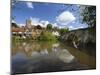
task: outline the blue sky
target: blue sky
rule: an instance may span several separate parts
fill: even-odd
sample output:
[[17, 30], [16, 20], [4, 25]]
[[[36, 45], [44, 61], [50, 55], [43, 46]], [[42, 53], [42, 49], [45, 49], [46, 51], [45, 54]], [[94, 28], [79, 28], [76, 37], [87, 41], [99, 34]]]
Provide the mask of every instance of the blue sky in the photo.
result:
[[51, 24], [54, 26], [56, 26], [60, 28], [64, 28], [67, 27], [71, 29], [71, 30], [74, 29], [87, 27], [87, 25], [82, 23], [81, 22], [82, 16], [81, 18], [79, 7], [79, 5], [64, 4], [48, 3], [31, 2], [23, 2], [19, 1], [13, 4], [12, 5], [12, 16], [16, 18], [14, 20], [17, 24], [21, 25], [25, 25], [26, 19], [27, 19], [31, 18], [34, 25], [37, 24], [35, 25], [39, 24], [43, 26], [45, 26], [50, 23]]

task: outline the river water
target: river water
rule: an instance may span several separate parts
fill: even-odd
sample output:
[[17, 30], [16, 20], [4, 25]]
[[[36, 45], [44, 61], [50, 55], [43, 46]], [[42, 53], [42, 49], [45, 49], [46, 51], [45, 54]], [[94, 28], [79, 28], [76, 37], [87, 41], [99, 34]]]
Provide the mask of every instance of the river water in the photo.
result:
[[49, 72], [66, 71], [78, 70], [82, 70], [95, 69], [96, 67], [96, 60], [95, 56], [91, 56], [93, 55], [87, 53], [85, 49], [85, 52], [83, 51], [81, 51], [73, 47], [68, 46], [60, 42], [40, 42], [35, 41], [31, 42], [20, 42], [12, 43], [12, 50], [11, 57], [12, 55], [11, 61], [12, 63], [11, 64], [12, 74], [17, 74], [30, 73], [34, 73]]

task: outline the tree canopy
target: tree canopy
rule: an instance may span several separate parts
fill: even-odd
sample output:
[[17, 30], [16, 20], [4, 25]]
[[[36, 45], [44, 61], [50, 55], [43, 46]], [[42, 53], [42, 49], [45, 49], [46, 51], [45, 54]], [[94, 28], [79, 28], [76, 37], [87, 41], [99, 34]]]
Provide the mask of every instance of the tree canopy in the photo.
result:
[[67, 28], [61, 28], [63, 29], [59, 29], [60, 36], [61, 35], [63, 35], [69, 31], [69, 29]]
[[12, 23], [12, 27], [19, 28], [19, 27], [16, 23]]
[[53, 29], [52, 28], [52, 25], [50, 24], [48, 24], [46, 29], [49, 30]]
[[86, 7], [82, 9], [81, 13], [83, 17], [83, 22], [87, 23], [89, 27], [96, 27], [96, 6], [84, 6]]

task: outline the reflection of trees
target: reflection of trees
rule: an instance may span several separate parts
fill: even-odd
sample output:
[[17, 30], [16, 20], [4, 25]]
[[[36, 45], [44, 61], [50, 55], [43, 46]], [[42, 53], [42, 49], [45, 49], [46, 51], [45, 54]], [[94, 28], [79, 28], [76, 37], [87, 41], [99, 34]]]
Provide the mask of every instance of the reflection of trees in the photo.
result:
[[17, 43], [13, 46], [12, 51], [13, 49], [12, 53], [13, 51], [13, 55], [18, 54], [16, 53], [22, 52], [26, 54], [26, 56], [31, 57], [38, 57], [42, 58], [41, 55], [44, 56], [48, 57], [46, 56], [51, 57], [56, 57], [63, 61], [63, 62], [67, 63], [73, 60], [74, 58], [67, 50], [59, 47], [61, 45], [59, 43], [47, 42], [33, 42], [31, 43], [23, 42], [21, 43]]
[[22, 50], [22, 48], [21, 43], [18, 42], [14, 43], [16, 42], [12, 43], [12, 52], [11, 50], [12, 54], [13, 55], [14, 55]]
[[41, 53], [50, 53], [52, 50], [52, 46], [53, 42], [44, 42], [46, 43], [42, 42], [33, 42], [29, 43], [25, 42], [17, 42], [13, 44], [12, 47], [12, 55], [14, 55], [19, 52], [24, 52], [27, 56], [31, 56], [33, 51], [34, 53], [35, 51]]

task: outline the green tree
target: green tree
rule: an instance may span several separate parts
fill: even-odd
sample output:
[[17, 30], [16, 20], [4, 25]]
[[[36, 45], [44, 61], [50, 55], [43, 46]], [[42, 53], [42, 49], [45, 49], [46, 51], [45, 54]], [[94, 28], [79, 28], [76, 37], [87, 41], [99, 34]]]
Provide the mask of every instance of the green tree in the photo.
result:
[[83, 17], [83, 22], [87, 23], [89, 27], [96, 27], [96, 6], [86, 6], [83, 8], [84, 7], [79, 7], [82, 9], [81, 13]]
[[[95, 35], [96, 35], [96, 6], [86, 6], [82, 9], [81, 13], [83, 17], [83, 22], [87, 23], [89, 28], [88, 31], [89, 29], [90, 34]], [[82, 8], [81, 6], [80, 8]]]
[[58, 27], [54, 27], [52, 28], [54, 31], [58, 31], [59, 30]]
[[69, 31], [69, 29], [67, 28], [61, 28], [63, 29], [59, 29], [60, 36], [61, 35], [63, 35]]
[[16, 23], [12, 23], [12, 27], [19, 28], [19, 27]]
[[56, 41], [58, 39], [53, 35], [51, 34], [53, 33], [46, 31], [44, 32], [42, 32], [38, 39], [38, 40], [45, 41]]
[[47, 30], [51, 30], [52, 29], [52, 25], [50, 24], [48, 24], [46, 28]]

